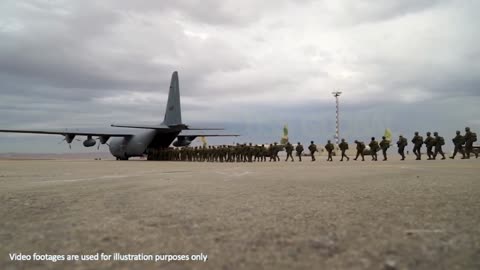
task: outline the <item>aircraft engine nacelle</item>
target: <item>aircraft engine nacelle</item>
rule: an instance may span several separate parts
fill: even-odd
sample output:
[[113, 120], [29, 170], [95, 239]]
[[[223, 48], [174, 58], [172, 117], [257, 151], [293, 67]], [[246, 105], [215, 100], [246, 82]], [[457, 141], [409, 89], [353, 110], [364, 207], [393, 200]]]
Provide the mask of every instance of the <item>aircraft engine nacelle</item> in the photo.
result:
[[64, 140], [69, 144], [71, 144], [73, 141], [75, 137], [75, 135], [69, 135], [71, 134], [63, 136], [66, 138]]
[[90, 138], [86, 140], [83, 143], [83, 145], [86, 147], [92, 147], [96, 145], [96, 140], [92, 138]]
[[189, 146], [191, 143], [191, 141], [185, 138], [178, 138], [177, 140], [173, 142], [173, 146], [178, 147], [182, 147]]
[[108, 136], [101, 136], [100, 135], [99, 140], [101, 144], [106, 144], [110, 137]]
[[173, 146], [178, 147], [182, 147], [189, 146], [191, 144], [194, 139], [195, 141], [196, 136], [178, 136], [176, 141], [174, 143], [173, 141]]

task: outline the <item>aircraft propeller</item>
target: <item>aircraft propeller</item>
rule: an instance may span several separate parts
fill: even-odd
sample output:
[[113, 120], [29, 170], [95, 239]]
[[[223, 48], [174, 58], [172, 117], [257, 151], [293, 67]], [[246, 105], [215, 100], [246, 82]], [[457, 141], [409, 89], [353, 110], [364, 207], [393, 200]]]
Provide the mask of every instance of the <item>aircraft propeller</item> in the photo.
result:
[[102, 144], [104, 144], [110, 147], [110, 146], [107, 142], [109, 138], [105, 137], [98, 137], [97, 139], [99, 142], [97, 148], [98, 151], [99, 149]]
[[[64, 142], [65, 141], [66, 141], [69, 147], [69, 149], [72, 149], [71, 144], [71, 143], [73, 140], [73, 138], [68, 138], [66, 135], [63, 140], [62, 140], [57, 144], [60, 144]], [[82, 141], [79, 139], [74, 139], [77, 141]]]

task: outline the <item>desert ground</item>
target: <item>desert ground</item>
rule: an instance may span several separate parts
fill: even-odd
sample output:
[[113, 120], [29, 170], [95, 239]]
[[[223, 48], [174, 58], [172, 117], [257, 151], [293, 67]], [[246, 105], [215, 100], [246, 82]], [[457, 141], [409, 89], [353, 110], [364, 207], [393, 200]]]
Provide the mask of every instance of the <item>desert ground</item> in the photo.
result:
[[[297, 269], [480, 269], [480, 159], [460, 160], [414, 161], [411, 156], [403, 163], [396, 156], [387, 162], [338, 162], [326, 162], [323, 157], [316, 161], [267, 163], [199, 163], [140, 161], [47, 160], [43, 161], [0, 160], [0, 269]], [[14, 253], [61, 255], [115, 254], [208, 254], [207, 261], [80, 261], [12, 261], [9, 255]]]

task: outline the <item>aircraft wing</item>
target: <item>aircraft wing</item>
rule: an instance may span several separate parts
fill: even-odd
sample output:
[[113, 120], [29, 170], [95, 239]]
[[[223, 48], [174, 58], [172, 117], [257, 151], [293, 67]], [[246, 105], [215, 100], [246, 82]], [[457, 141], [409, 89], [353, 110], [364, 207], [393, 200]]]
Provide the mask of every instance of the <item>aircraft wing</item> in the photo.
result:
[[131, 134], [123, 132], [107, 131], [108, 132], [100, 131], [99, 132], [86, 130], [77, 129], [73, 129], [41, 130], [31, 130], [9, 129], [0, 129], [0, 132], [7, 133], [13, 133], [36, 134], [43, 134], [60, 135], [64, 135], [64, 136], [68, 135], [91, 136], [117, 137], [125, 137], [132, 136], [135, 134]]

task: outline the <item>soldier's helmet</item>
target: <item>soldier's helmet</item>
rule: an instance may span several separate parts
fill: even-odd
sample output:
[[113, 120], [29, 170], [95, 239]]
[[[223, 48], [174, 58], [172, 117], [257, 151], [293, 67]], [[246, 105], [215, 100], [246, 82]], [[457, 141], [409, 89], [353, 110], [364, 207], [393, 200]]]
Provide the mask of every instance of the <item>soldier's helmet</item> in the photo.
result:
[[264, 147], [264, 144], [260, 145], [263, 147]]
[[298, 142], [298, 146], [299, 145], [302, 143]]
[[469, 126], [468, 128], [467, 126], [465, 129], [466, 132], [469, 132], [470, 130]]
[[372, 137], [371, 139], [372, 141], [375, 140], [375, 137]]
[[342, 138], [341, 141], [344, 142], [345, 142], [345, 139]]
[[274, 145], [277, 145], [277, 142], [274, 142]]
[[456, 133], [458, 135], [460, 135], [461, 132], [457, 130]]
[[332, 142], [329, 140], [326, 142], [329, 144]]
[[252, 143], [249, 143], [249, 146], [252, 146]]
[[434, 132], [434, 136], [437, 136], [438, 134], [438, 132]]
[[431, 135], [431, 132], [428, 132], [426, 133], [428, 137], [429, 136]]
[[358, 143], [358, 140], [353, 141], [356, 143]]
[[400, 138], [403, 138], [403, 135], [399, 135]]
[[313, 142], [315, 141], [311, 141], [311, 144], [315, 143]]
[[381, 138], [385, 140], [387, 138], [385, 136], [381, 136], [383, 137]]
[[417, 136], [419, 135], [419, 134], [418, 130], [417, 132], [414, 133], [416, 137]]

